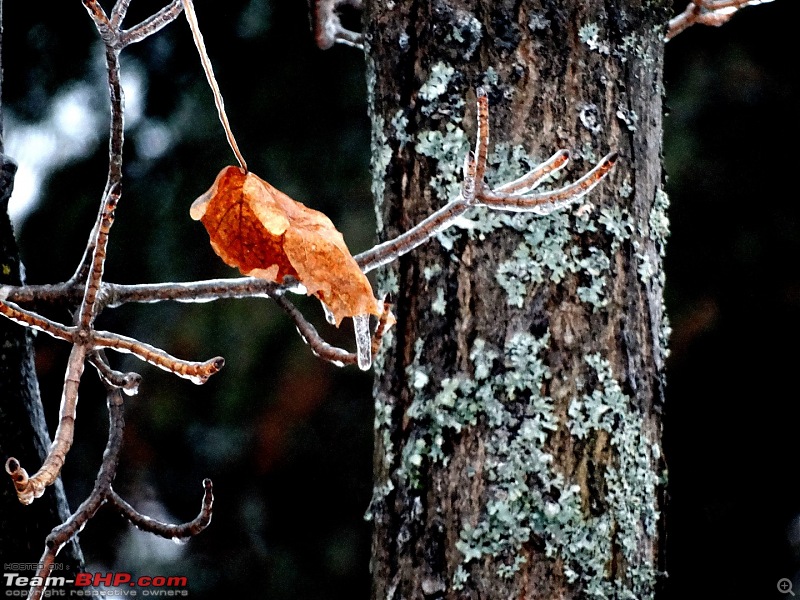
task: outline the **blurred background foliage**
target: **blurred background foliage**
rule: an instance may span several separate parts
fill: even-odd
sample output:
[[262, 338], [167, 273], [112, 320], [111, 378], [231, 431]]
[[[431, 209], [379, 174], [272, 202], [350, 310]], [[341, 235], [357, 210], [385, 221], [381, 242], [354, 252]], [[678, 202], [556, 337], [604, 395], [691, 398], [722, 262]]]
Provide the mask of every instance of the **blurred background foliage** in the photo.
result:
[[[668, 514], [669, 598], [697, 597], [751, 582], [767, 597], [780, 577], [797, 577], [800, 560], [800, 499], [796, 494], [800, 401], [795, 376], [800, 360], [800, 205], [796, 188], [798, 77], [794, 39], [800, 8], [795, 0], [779, 0], [738, 15], [722, 29], [692, 28], [668, 44], [666, 70], [667, 107], [665, 159], [673, 232], [666, 259], [668, 308], [673, 324], [665, 432], [672, 504]], [[201, 388], [123, 357], [114, 366], [144, 373], [140, 395], [128, 401], [125, 449], [115, 488], [145, 513], [173, 520], [190, 520], [199, 508], [202, 478], [213, 478], [216, 498], [213, 525], [183, 547], [136, 531], [118, 517], [101, 512], [79, 538], [91, 570], [129, 570], [141, 575], [187, 575], [193, 599], [227, 597], [255, 591], [271, 599], [367, 598], [369, 591], [370, 526], [363, 518], [371, 497], [372, 419], [371, 377], [354, 368], [338, 369], [313, 358], [283, 314], [266, 300], [230, 300], [207, 304], [130, 305], [103, 313], [99, 326], [131, 335], [189, 359], [226, 356], [226, 369]], [[305, 2], [234, 0], [218, 3], [199, 0], [199, 18], [240, 146], [254, 171], [296, 199], [327, 213], [342, 231], [353, 253], [369, 247], [375, 235], [369, 188], [369, 134], [362, 54], [344, 46], [322, 53], [313, 44]], [[23, 2], [5, 2], [3, 102], [6, 150], [21, 166], [12, 208], [29, 283], [61, 282], [73, 273], [92, 223], [105, 179], [107, 100], [101, 51], [93, 26], [77, 0], [34, 10]], [[128, 101], [124, 192], [111, 240], [106, 279], [124, 283], [190, 280], [237, 275], [214, 256], [201, 225], [188, 219], [188, 206], [231, 160], [185, 21], [181, 18], [159, 34], [124, 51], [122, 64]], [[63, 476], [73, 508], [90, 492], [106, 437], [106, 414], [100, 386], [89, 375], [82, 386], [76, 440]], [[52, 432], [68, 348], [39, 335], [36, 362]], [[351, 332], [327, 327], [314, 301], [300, 305], [332, 342], [351, 347]], [[125, 23], [134, 23], [161, 7], [163, 0], [135, 0]]]

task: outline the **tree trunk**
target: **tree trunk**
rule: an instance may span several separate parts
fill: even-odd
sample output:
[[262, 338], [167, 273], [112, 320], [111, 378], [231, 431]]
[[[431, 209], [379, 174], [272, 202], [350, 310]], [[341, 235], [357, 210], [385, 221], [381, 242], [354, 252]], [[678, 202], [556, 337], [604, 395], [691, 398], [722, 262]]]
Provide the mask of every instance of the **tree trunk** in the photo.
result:
[[575, 0], [430, 0], [372, 1], [365, 12], [373, 132], [374, 190], [381, 238], [389, 238], [409, 228], [458, 193], [460, 166], [475, 135], [475, 87], [484, 86], [490, 100], [490, 185], [509, 181], [561, 148], [570, 149], [574, 166], [561, 181], [575, 180], [612, 149], [622, 156], [612, 174], [578, 206], [544, 216], [474, 210], [467, 219], [382, 272], [378, 288], [394, 302], [398, 323], [377, 364], [373, 562], [373, 598], [651, 598], [662, 577], [664, 485], [660, 446], [667, 326], [664, 314], [662, 260], [668, 225], [661, 167], [663, 39], [669, 3], [664, 0], [590, 2]]
[[[31, 331], [2, 318], [0, 322], [0, 449], [0, 459], [4, 463], [12, 455], [28, 466], [41, 464], [50, 443], [35, 371]], [[36, 568], [29, 565], [38, 562], [44, 550], [45, 539], [50, 530], [69, 516], [69, 510], [60, 480], [45, 492], [44, 496], [29, 506], [20, 505], [11, 479], [2, 472], [0, 488], [0, 556], [6, 573], [16, 572], [24, 576], [34, 576]], [[0, 62], [0, 285], [20, 285], [23, 278], [23, 270], [7, 209], [17, 165], [3, 154], [2, 131], [2, 62]], [[76, 573], [83, 560], [77, 542], [72, 540], [59, 556], [59, 561], [65, 568], [56, 570], [59, 576]], [[2, 0], [0, 0], [0, 48], [2, 48]]]

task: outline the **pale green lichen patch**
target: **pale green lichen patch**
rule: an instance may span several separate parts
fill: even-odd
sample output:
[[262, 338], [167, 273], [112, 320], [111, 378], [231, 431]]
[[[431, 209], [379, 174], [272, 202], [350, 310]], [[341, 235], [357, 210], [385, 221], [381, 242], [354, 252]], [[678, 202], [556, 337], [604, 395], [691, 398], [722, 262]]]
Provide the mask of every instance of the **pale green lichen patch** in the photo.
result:
[[432, 66], [428, 79], [423, 83], [418, 92], [417, 99], [421, 103], [420, 112], [426, 116], [436, 115], [447, 117], [453, 124], [461, 121], [463, 110], [465, 103], [462, 92], [452, 93], [457, 86], [453, 84], [461, 77], [455, 68], [445, 62], [439, 61]]
[[[570, 432], [579, 439], [584, 439], [598, 431], [606, 432], [615, 454], [614, 466], [608, 468], [605, 475], [606, 493], [605, 501], [609, 508], [607, 515], [612, 519], [615, 530], [615, 542], [621, 551], [626, 563], [627, 597], [637, 598], [654, 587], [655, 571], [652, 564], [645, 561], [637, 550], [642, 547], [644, 539], [654, 539], [659, 513], [655, 499], [660, 480], [654, 465], [661, 456], [660, 446], [649, 439], [643, 430], [640, 416], [631, 398], [623, 392], [612, 371], [610, 363], [598, 353], [586, 356], [586, 363], [593, 370], [596, 381], [592, 391], [573, 401], [568, 410]], [[594, 586], [598, 592], [604, 591], [607, 585]], [[617, 588], [614, 593], [623, 591]]]
[[621, 198], [626, 199], [630, 197], [633, 192], [633, 188], [631, 182], [630, 174], [628, 172], [625, 176], [622, 183], [618, 189], [618, 193]]
[[654, 202], [650, 212], [648, 221], [650, 238], [656, 243], [660, 255], [663, 257], [666, 249], [666, 241], [669, 235], [669, 219], [668, 215], [669, 203], [669, 199], [668, 195], [663, 189], [659, 188], [656, 192]]
[[460, 171], [464, 156], [469, 148], [469, 141], [464, 131], [449, 121], [445, 127], [445, 132], [424, 130], [418, 134], [416, 140], [416, 153], [436, 159], [436, 171], [431, 180], [430, 184], [432, 189], [443, 204], [456, 198], [460, 192]]
[[445, 298], [445, 291], [443, 287], [438, 287], [436, 291], [436, 295], [434, 300], [431, 304], [431, 309], [434, 314], [444, 315], [446, 310], [447, 302]]
[[533, 12], [529, 15], [528, 24], [528, 28], [533, 32], [541, 31], [545, 31], [549, 29], [551, 25], [551, 21], [546, 17], [545, 13]]
[[427, 282], [429, 281], [435, 276], [442, 272], [442, 267], [440, 263], [435, 263], [432, 265], [428, 265], [423, 268], [423, 276]]
[[477, 48], [483, 33], [483, 26], [480, 20], [468, 11], [460, 11], [457, 15], [453, 22], [453, 29], [448, 37], [457, 43], [453, 44], [461, 49], [464, 61], [470, 59]]
[[[661, 449], [644, 435], [638, 414], [611, 371], [609, 362], [596, 354], [586, 357], [591, 385], [569, 405], [567, 428], [580, 441], [604, 430], [614, 453], [614, 465], [604, 472], [607, 510], [596, 516], [585, 513], [580, 486], [563, 475], [554, 464], [552, 455], [543, 449], [560, 424], [551, 398], [541, 393], [551, 374], [542, 357], [548, 347], [549, 335], [537, 338], [526, 332], [512, 336], [504, 349], [504, 372], [493, 377], [487, 363], [494, 363], [499, 354], [487, 358], [485, 341], [478, 342], [471, 353], [475, 369], [471, 387], [461, 384], [453, 390], [479, 397], [500, 399], [486, 416], [491, 429], [486, 447], [487, 501], [477, 525], [463, 524], [457, 546], [464, 559], [452, 578], [453, 587], [460, 589], [468, 579], [468, 563], [492, 556], [499, 574], [511, 578], [525, 560], [520, 554], [523, 545], [535, 537], [544, 542], [546, 555], [563, 559], [566, 579], [579, 585], [582, 597], [607, 598], [640, 598], [652, 593], [656, 571], [636, 553], [644, 537], [654, 538], [658, 512], [654, 502], [658, 476], [653, 467]], [[626, 564], [624, 576], [613, 580], [608, 577], [610, 557], [615, 546], [620, 548]], [[523, 410], [510, 410], [512, 401], [523, 402]], [[453, 404], [465, 401], [455, 398]]]
[[385, 187], [385, 177], [386, 169], [391, 161], [392, 151], [384, 132], [385, 119], [375, 111], [374, 96], [374, 91], [376, 84], [375, 66], [374, 61], [369, 58], [370, 54], [367, 51], [367, 69], [366, 67], [368, 112], [371, 122], [371, 165], [372, 183], [371, 187], [376, 217], [376, 227], [378, 232], [383, 231], [383, 202]]
[[637, 131], [639, 117], [635, 110], [619, 105], [616, 112], [616, 116], [626, 125], [627, 129], [631, 132]]
[[377, 116], [372, 128], [371, 149], [371, 166], [372, 180], [371, 191], [373, 196], [376, 219], [376, 227], [378, 232], [382, 232], [384, 227], [383, 216], [383, 199], [385, 188], [385, 175], [386, 169], [391, 161], [392, 151], [385, 137], [378, 133], [383, 131], [383, 117]]
[[403, 109], [398, 109], [392, 118], [391, 123], [390, 122], [395, 138], [399, 143], [401, 149], [409, 142], [413, 140], [412, 136], [407, 132], [409, 121]]
[[452, 66], [441, 61], [434, 64], [431, 69], [428, 79], [420, 88], [418, 92], [418, 97], [423, 100], [430, 102], [436, 99], [446, 91], [448, 83], [456, 71]]
[[600, 29], [598, 24], [593, 21], [582, 26], [578, 31], [579, 39], [591, 50], [597, 52], [600, 54], [607, 55], [610, 53], [610, 48], [607, 41], [600, 39]]

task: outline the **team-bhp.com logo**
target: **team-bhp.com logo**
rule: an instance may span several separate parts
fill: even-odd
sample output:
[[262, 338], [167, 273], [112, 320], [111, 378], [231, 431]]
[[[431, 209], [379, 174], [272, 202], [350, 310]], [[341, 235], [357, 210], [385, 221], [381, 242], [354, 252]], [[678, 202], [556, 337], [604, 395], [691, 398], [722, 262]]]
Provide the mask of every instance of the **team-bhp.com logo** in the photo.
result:
[[45, 597], [134, 597], [138, 596], [157, 597], [188, 597], [187, 578], [183, 576], [134, 576], [127, 572], [89, 573], [79, 573], [73, 578], [68, 579], [63, 576], [33, 577], [14, 572], [5, 572], [4, 577], [7, 597], [23, 597], [28, 595], [28, 587], [46, 585]]

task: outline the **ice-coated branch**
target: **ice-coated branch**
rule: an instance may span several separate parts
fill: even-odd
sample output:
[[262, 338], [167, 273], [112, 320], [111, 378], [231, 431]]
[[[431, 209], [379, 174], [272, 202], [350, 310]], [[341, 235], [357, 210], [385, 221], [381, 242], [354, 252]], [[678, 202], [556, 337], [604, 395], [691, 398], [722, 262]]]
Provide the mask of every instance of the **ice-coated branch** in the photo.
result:
[[569, 153], [565, 150], [560, 150], [549, 159], [518, 179], [491, 190], [484, 181], [489, 135], [488, 97], [480, 87], [476, 92], [478, 130], [474, 154], [468, 153], [463, 167], [464, 179], [460, 195], [409, 230], [354, 257], [362, 271], [366, 272], [393, 261], [422, 244], [452, 225], [457, 218], [474, 206], [486, 206], [490, 209], [545, 214], [578, 201], [598, 185], [612, 169], [617, 158], [617, 153], [609, 153], [590, 171], [573, 183], [553, 190], [536, 193], [532, 191], [549, 175], [565, 167], [569, 159]]
[[87, 359], [90, 364], [95, 367], [102, 381], [108, 386], [121, 389], [127, 395], [131, 396], [138, 393], [138, 389], [141, 382], [141, 377], [138, 373], [132, 372], [124, 373], [114, 370], [109, 366], [103, 350], [95, 350], [89, 354]]
[[139, 529], [171, 540], [183, 540], [198, 535], [211, 523], [213, 508], [213, 485], [211, 479], [205, 479], [203, 483], [204, 491], [200, 512], [193, 520], [180, 524], [170, 524], [162, 522], [140, 513], [118, 495], [116, 491], [110, 489], [107, 499], [110, 505], [114, 507], [120, 515], [124, 517]]
[[[119, 374], [108, 368], [96, 351], [105, 347], [133, 354], [152, 364], [198, 383], [203, 383], [225, 363], [220, 357], [203, 362], [183, 361], [161, 350], [124, 336], [94, 330], [93, 323], [102, 305], [103, 276], [108, 242], [115, 211], [121, 195], [122, 157], [124, 138], [124, 102], [120, 76], [119, 53], [123, 46], [120, 24], [127, 10], [129, 1], [119, 0], [115, 5], [110, 19], [96, 0], [81, 0], [92, 19], [105, 46], [110, 112], [108, 175], [99, 210], [82, 259], [73, 277], [59, 288], [61, 292], [73, 294], [75, 289], [82, 288], [74, 328], [60, 324], [17, 306], [12, 302], [0, 301], [0, 314], [12, 320], [73, 343], [68, 360], [61, 397], [58, 426], [46, 457], [38, 471], [30, 476], [16, 458], [6, 460], [6, 470], [12, 479], [20, 502], [28, 504], [43, 494], [45, 488], [56, 481], [73, 441], [79, 385], [86, 360], [91, 359], [104, 381], [132, 392], [138, 384], [138, 376]], [[155, 15], [139, 28], [138, 39], [155, 31], [179, 13], [172, 4]], [[8, 298], [9, 288], [4, 287], [0, 292], [4, 300]]]
[[359, 33], [347, 29], [342, 26], [337, 10], [341, 6], [349, 5], [357, 9], [361, 9], [363, 5], [362, 0], [312, 0], [312, 18], [315, 41], [318, 47], [323, 50], [330, 49], [336, 42], [359, 48], [363, 48], [363, 36]]
[[19, 501], [23, 504], [29, 504], [41, 496], [46, 488], [54, 483], [60, 472], [73, 441], [76, 409], [78, 400], [78, 389], [87, 351], [85, 344], [75, 343], [69, 355], [60, 404], [58, 425], [46, 457], [38, 471], [30, 477], [16, 458], [12, 457], [7, 459], [5, 467], [14, 484]]
[[[357, 354], [332, 345], [325, 341], [315, 328], [291, 302], [282, 292], [275, 292], [270, 295], [278, 306], [287, 313], [294, 323], [300, 337], [311, 349], [314, 354], [320, 358], [337, 366], [342, 366], [366, 362], [365, 356], [360, 358]], [[384, 302], [377, 326], [368, 343], [362, 343], [360, 347], [367, 348], [370, 352], [369, 363], [377, 352], [384, 334], [395, 321], [390, 310], [390, 305]]]
[[109, 414], [109, 434], [101, 465], [91, 494], [64, 523], [54, 528], [46, 538], [44, 552], [39, 562], [39, 569], [33, 581], [39, 581], [30, 588], [28, 598], [37, 600], [45, 594], [49, 575], [56, 557], [65, 544], [77, 534], [107, 500], [112, 492], [111, 485], [115, 476], [122, 444], [124, 426], [123, 399], [119, 389], [109, 388], [107, 394], [107, 403]]
[[109, 21], [111, 29], [119, 29], [126, 16], [131, 0], [117, 0], [114, 5], [110, 14]]
[[668, 30], [664, 40], [670, 40], [691, 26], [696, 24], [719, 27], [725, 23], [739, 10], [746, 7], [772, 2], [774, 0], [692, 0], [682, 12], [674, 17], [669, 21]]
[[112, 482], [115, 476], [122, 443], [124, 424], [122, 393], [117, 389], [109, 389], [107, 395], [107, 403], [109, 414], [109, 434], [101, 465], [91, 494], [64, 523], [54, 528], [46, 538], [44, 552], [39, 561], [39, 569], [36, 574], [40, 583], [31, 587], [28, 598], [37, 600], [43, 596], [47, 585], [47, 577], [52, 569], [55, 558], [66, 543], [73, 538], [94, 515], [106, 499]]
[[93, 348], [109, 348], [119, 352], [131, 354], [150, 364], [200, 385], [206, 382], [210, 376], [218, 372], [224, 365], [224, 359], [220, 357], [215, 357], [206, 361], [198, 362], [179, 359], [158, 348], [123, 335], [102, 331], [94, 331], [91, 337], [91, 344]]
[[[128, 30], [122, 31], [120, 35], [121, 46], [124, 47], [130, 44], [136, 43], [156, 33], [173, 21], [179, 16], [183, 9], [183, 5], [181, 0], [174, 0], [169, 4], [156, 13]], [[121, 23], [121, 19], [117, 24], [118, 27]]]
[[117, 42], [116, 36], [107, 16], [104, 10], [96, 0], [82, 0], [83, 4], [93, 21], [99, 33], [101, 38], [107, 47], [114, 46]]
[[[262, 279], [251, 277], [216, 279], [187, 282], [172, 282], [128, 285], [103, 282], [98, 297], [98, 303], [103, 307], [117, 307], [127, 303], [151, 303], [169, 301], [200, 303], [229, 298], [269, 297], [269, 293], [286, 289], [287, 283], [282, 285]], [[0, 286], [0, 301], [5, 300], [8, 304], [16, 303], [78, 304], [82, 296], [82, 288], [72, 281], [56, 284], [13, 286]]]
[[30, 327], [36, 330], [41, 331], [55, 338], [72, 342], [77, 328], [73, 327], [69, 327], [41, 316], [31, 311], [26, 310], [9, 301], [4, 301], [0, 300], [0, 314], [8, 319], [26, 327]]

